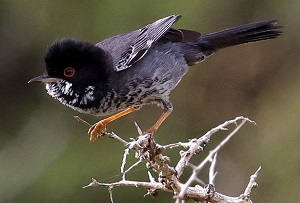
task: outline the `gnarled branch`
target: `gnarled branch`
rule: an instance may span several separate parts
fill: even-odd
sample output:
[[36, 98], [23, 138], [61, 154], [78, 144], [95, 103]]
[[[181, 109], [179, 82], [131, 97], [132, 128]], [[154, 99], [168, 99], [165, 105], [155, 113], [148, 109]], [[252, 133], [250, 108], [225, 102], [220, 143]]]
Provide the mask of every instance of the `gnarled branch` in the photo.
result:
[[[255, 123], [247, 118], [241, 116], [223, 123], [212, 129], [202, 136], [201, 137], [192, 139], [187, 142], [181, 142], [165, 145], [158, 144], [154, 139], [152, 134], [143, 134], [140, 128], [136, 124], [139, 135], [137, 138], [128, 142], [124, 140], [114, 133], [105, 133], [105, 135], [122, 143], [125, 147], [124, 153], [121, 166], [122, 180], [111, 183], [101, 183], [94, 179], [93, 178], [91, 183], [83, 187], [85, 188], [93, 186], [103, 186], [108, 188], [110, 196], [111, 202], [113, 201], [112, 189], [115, 187], [144, 187], [147, 191], [147, 195], [156, 195], [158, 191], [170, 192], [174, 194], [175, 200], [176, 203], [181, 203], [190, 199], [201, 202], [226, 203], [244, 203], [252, 202], [250, 198], [250, 194], [253, 188], [257, 186], [256, 180], [261, 167], [251, 176], [250, 180], [243, 193], [237, 197], [231, 197], [215, 191], [214, 183], [217, 175], [216, 169], [217, 155], [224, 146], [239, 130], [246, 122]], [[213, 135], [220, 130], [227, 130], [227, 125], [235, 124], [236, 126], [232, 132], [228, 135], [197, 165], [193, 165], [189, 163], [190, 159], [202, 151], [204, 147], [208, 144]], [[145, 162], [148, 169], [149, 182], [126, 180], [126, 174], [136, 166], [144, 162]], [[162, 154], [166, 150], [171, 150], [178, 147], [182, 147], [184, 149], [180, 153], [180, 159], [175, 167], [170, 165], [170, 158]], [[209, 183], [205, 184], [198, 179], [198, 175], [206, 164], [210, 164], [209, 175]], [[127, 157], [130, 152], [134, 152], [138, 161], [126, 169], [126, 163]], [[187, 167], [191, 167], [193, 171], [192, 174], [186, 182], [182, 183], [180, 179], [186, 168]], [[151, 172], [157, 173], [159, 178], [156, 181]], [[195, 184], [200, 181], [201, 185]]]

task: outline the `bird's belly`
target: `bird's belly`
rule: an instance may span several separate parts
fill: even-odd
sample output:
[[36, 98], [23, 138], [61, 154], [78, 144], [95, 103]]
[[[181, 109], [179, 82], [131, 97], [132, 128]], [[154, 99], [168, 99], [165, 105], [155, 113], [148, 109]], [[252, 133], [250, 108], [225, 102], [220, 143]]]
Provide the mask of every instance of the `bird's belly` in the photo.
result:
[[99, 108], [95, 110], [94, 114], [98, 116], [107, 116], [124, 110], [130, 107], [139, 108], [140, 108], [145, 105], [155, 104], [159, 106], [161, 105], [161, 101], [162, 101], [164, 97], [169, 95], [170, 89], [157, 89], [153, 88], [147, 89], [135, 89], [135, 91], [128, 92], [128, 94], [126, 95], [117, 95], [114, 99], [110, 100], [104, 98], [100, 103], [100, 104]]
[[128, 91], [126, 95], [122, 94], [120, 95], [113, 91], [108, 93], [106, 96], [99, 101], [95, 101], [86, 105], [75, 106], [73, 105], [67, 105], [75, 110], [82, 113], [91, 114], [97, 116], [108, 116], [117, 113], [126, 109], [130, 107], [139, 108], [145, 105], [154, 104], [161, 106], [161, 100], [170, 93], [171, 89], [166, 89], [162, 87], [160, 88], [155, 88], [155, 85], [150, 88], [137, 88], [133, 91]]

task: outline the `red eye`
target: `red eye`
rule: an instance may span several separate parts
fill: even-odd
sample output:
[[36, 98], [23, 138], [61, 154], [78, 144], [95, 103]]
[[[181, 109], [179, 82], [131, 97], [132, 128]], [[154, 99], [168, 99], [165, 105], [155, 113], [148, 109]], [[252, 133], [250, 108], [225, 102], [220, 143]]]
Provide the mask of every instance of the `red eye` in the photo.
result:
[[72, 67], [68, 67], [66, 68], [65, 68], [64, 72], [64, 76], [69, 78], [74, 76], [75, 73], [75, 69]]

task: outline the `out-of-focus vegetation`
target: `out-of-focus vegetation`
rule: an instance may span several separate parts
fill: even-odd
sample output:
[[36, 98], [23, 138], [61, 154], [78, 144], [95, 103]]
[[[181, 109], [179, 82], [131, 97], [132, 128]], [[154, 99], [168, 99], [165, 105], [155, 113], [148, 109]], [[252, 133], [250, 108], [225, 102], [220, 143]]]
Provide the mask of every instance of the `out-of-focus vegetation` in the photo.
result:
[[[259, 189], [253, 192], [253, 199], [257, 202], [298, 202], [300, 198], [300, 147], [300, 36], [300, 5], [298, 1], [267, 0], [163, 1], [140, 1], [136, 0], [122, 1], [74, 1], [0, 0], [0, 7], [0, 135], [0, 202], [109, 202], [108, 191], [104, 188], [81, 189], [94, 177], [99, 180], [112, 181], [121, 177], [108, 178], [119, 173], [123, 149], [121, 145], [115, 141], [104, 138], [94, 143], [88, 143], [87, 128], [72, 117], [79, 114], [60, 104], [47, 95], [42, 85], [27, 85], [28, 80], [44, 71], [43, 57], [46, 47], [54, 40], [66, 36], [84, 39], [94, 43], [117, 34], [137, 29], [155, 20], [171, 14], [180, 14], [184, 16], [174, 27], [207, 32], [215, 31], [232, 26], [267, 19], [278, 19], [280, 24], [285, 25], [283, 37], [273, 40], [229, 48], [221, 51], [211, 57], [206, 61], [192, 68], [171, 96], [175, 111], [156, 134], [157, 140], [163, 144], [185, 140], [200, 135], [223, 121], [241, 115], [247, 116], [256, 121], [258, 125], [246, 125], [240, 133], [227, 145], [219, 156], [218, 166], [217, 190], [230, 195], [237, 195], [241, 193], [248, 180], [249, 175], [255, 171], [259, 165], [264, 166], [259, 178]], [[108, 130], [113, 131], [127, 139], [136, 135], [133, 121], [137, 121], [145, 129], [155, 121], [162, 111], [155, 106], [149, 106], [108, 126]], [[155, 199], [143, 196], [145, 190], [136, 188], [119, 188], [114, 191], [115, 202], [171, 202], [172, 195], [160, 193]], [[131, 174], [133, 179], [146, 178], [144, 169]], [[98, 121], [94, 116], [81, 116], [91, 122]], [[219, 140], [223, 138], [223, 134], [213, 139]], [[178, 151], [170, 155], [175, 158]]]

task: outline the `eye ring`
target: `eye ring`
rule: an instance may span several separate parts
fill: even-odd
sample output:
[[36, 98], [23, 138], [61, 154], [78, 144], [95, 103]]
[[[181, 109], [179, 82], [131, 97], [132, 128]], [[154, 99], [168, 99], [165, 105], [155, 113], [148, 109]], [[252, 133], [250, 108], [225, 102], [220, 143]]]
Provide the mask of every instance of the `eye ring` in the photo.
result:
[[75, 69], [72, 67], [68, 67], [64, 69], [64, 76], [70, 78], [74, 76], [75, 74]]

